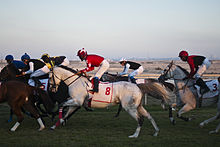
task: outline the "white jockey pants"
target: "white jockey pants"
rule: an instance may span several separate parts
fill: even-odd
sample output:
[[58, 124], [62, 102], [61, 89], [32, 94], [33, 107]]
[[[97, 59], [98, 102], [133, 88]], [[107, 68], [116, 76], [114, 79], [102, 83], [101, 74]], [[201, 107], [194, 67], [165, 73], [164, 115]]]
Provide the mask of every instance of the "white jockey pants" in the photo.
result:
[[194, 76], [194, 77], [196, 80], [200, 78], [201, 78], [202, 74], [210, 67], [211, 63], [207, 58], [203, 61], [203, 63], [199, 68], [195, 75]]
[[70, 64], [68, 59], [66, 57], [64, 60], [60, 65], [67, 66]]
[[33, 85], [34, 81], [30, 78], [34, 77], [38, 77], [46, 74], [50, 72], [49, 68], [45, 65], [45, 66], [33, 72], [30, 76], [29, 82], [28, 80], [29, 85]]
[[139, 74], [143, 73], [144, 69], [143, 66], [140, 66], [140, 67], [129, 74], [128, 77], [135, 76]]
[[104, 73], [105, 72], [108, 70], [109, 66], [109, 62], [107, 60], [103, 60], [101, 64], [100, 65], [98, 70], [94, 76], [94, 77], [98, 77], [100, 80], [101, 77]]

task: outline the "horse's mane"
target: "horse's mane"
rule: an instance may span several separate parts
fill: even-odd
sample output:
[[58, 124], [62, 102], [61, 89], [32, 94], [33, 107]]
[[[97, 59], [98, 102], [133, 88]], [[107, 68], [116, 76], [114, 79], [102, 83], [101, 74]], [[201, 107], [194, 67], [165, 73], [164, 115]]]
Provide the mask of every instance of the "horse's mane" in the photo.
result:
[[57, 66], [60, 67], [74, 73], [77, 73], [77, 71], [69, 67], [61, 65]]
[[13, 63], [11, 63], [7, 65], [1, 70], [1, 72], [5, 72], [5, 70], [7, 70], [7, 67], [11, 73], [12, 71], [12, 74], [20, 74], [19, 70], [17, 69]]
[[189, 73], [186, 69], [185, 69], [178, 65], [175, 66], [179, 67], [188, 77]]

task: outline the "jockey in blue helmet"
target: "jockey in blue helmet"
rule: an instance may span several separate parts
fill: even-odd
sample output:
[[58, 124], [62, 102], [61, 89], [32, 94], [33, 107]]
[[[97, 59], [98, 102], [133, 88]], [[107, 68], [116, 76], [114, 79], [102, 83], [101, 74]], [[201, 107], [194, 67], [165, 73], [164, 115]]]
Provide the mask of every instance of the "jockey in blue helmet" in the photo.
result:
[[49, 69], [46, 65], [45, 63], [40, 60], [36, 59], [31, 59], [29, 55], [26, 52], [23, 56], [22, 54], [21, 60], [26, 64], [26, 71], [22, 73], [23, 75], [30, 74], [30, 78], [31, 78], [28, 83], [33, 86], [33, 81], [35, 82], [36, 86], [40, 86], [39, 87], [42, 85], [39, 80], [39, 78], [40, 78], [45, 75], [47, 79], [47, 72], [48, 74], [50, 70]]

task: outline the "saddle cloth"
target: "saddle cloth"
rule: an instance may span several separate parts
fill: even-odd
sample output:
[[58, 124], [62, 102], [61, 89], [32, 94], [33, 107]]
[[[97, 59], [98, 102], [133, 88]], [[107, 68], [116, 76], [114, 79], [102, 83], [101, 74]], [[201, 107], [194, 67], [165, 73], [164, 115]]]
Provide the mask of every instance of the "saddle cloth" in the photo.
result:
[[[210, 91], [204, 94], [203, 97], [204, 98], [211, 98], [217, 96], [219, 93], [219, 83], [217, 79], [215, 80], [205, 81], [207, 86], [209, 87]], [[201, 97], [200, 91], [200, 87], [197, 85], [195, 85], [195, 86], [197, 90], [198, 96]]]
[[[47, 91], [48, 83], [48, 79], [40, 79], [41, 84], [42, 82], [43, 88], [42, 89], [46, 91]], [[35, 83], [32, 79], [29, 83], [29, 85], [34, 86], [35, 86]]]
[[99, 91], [98, 93], [94, 93], [92, 97], [91, 98], [91, 107], [96, 108], [104, 108], [108, 106], [112, 101], [113, 91], [113, 83], [104, 82], [100, 82], [99, 85]]

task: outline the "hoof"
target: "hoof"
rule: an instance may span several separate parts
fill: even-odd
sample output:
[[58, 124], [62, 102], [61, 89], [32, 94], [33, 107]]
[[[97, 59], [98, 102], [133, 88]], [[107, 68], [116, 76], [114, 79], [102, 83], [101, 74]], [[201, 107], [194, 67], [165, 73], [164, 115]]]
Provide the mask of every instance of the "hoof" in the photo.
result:
[[44, 127], [42, 127], [37, 130], [39, 131], [41, 131], [46, 128]]
[[176, 121], [174, 119], [172, 122], [172, 125], [176, 125]]
[[15, 132], [15, 129], [10, 129], [11, 132]]
[[127, 136], [130, 138], [137, 138], [139, 136], [135, 134], [133, 135]]
[[156, 137], [157, 135], [158, 137], [159, 132], [160, 131], [156, 132], [152, 135]]
[[200, 128], [203, 128], [205, 124], [203, 122], [199, 124]]
[[209, 134], [215, 134], [219, 133], [215, 130], [211, 131], [210, 130]]
[[56, 126], [57, 125], [52, 125], [54, 126], [50, 127], [51, 130], [55, 130]]

